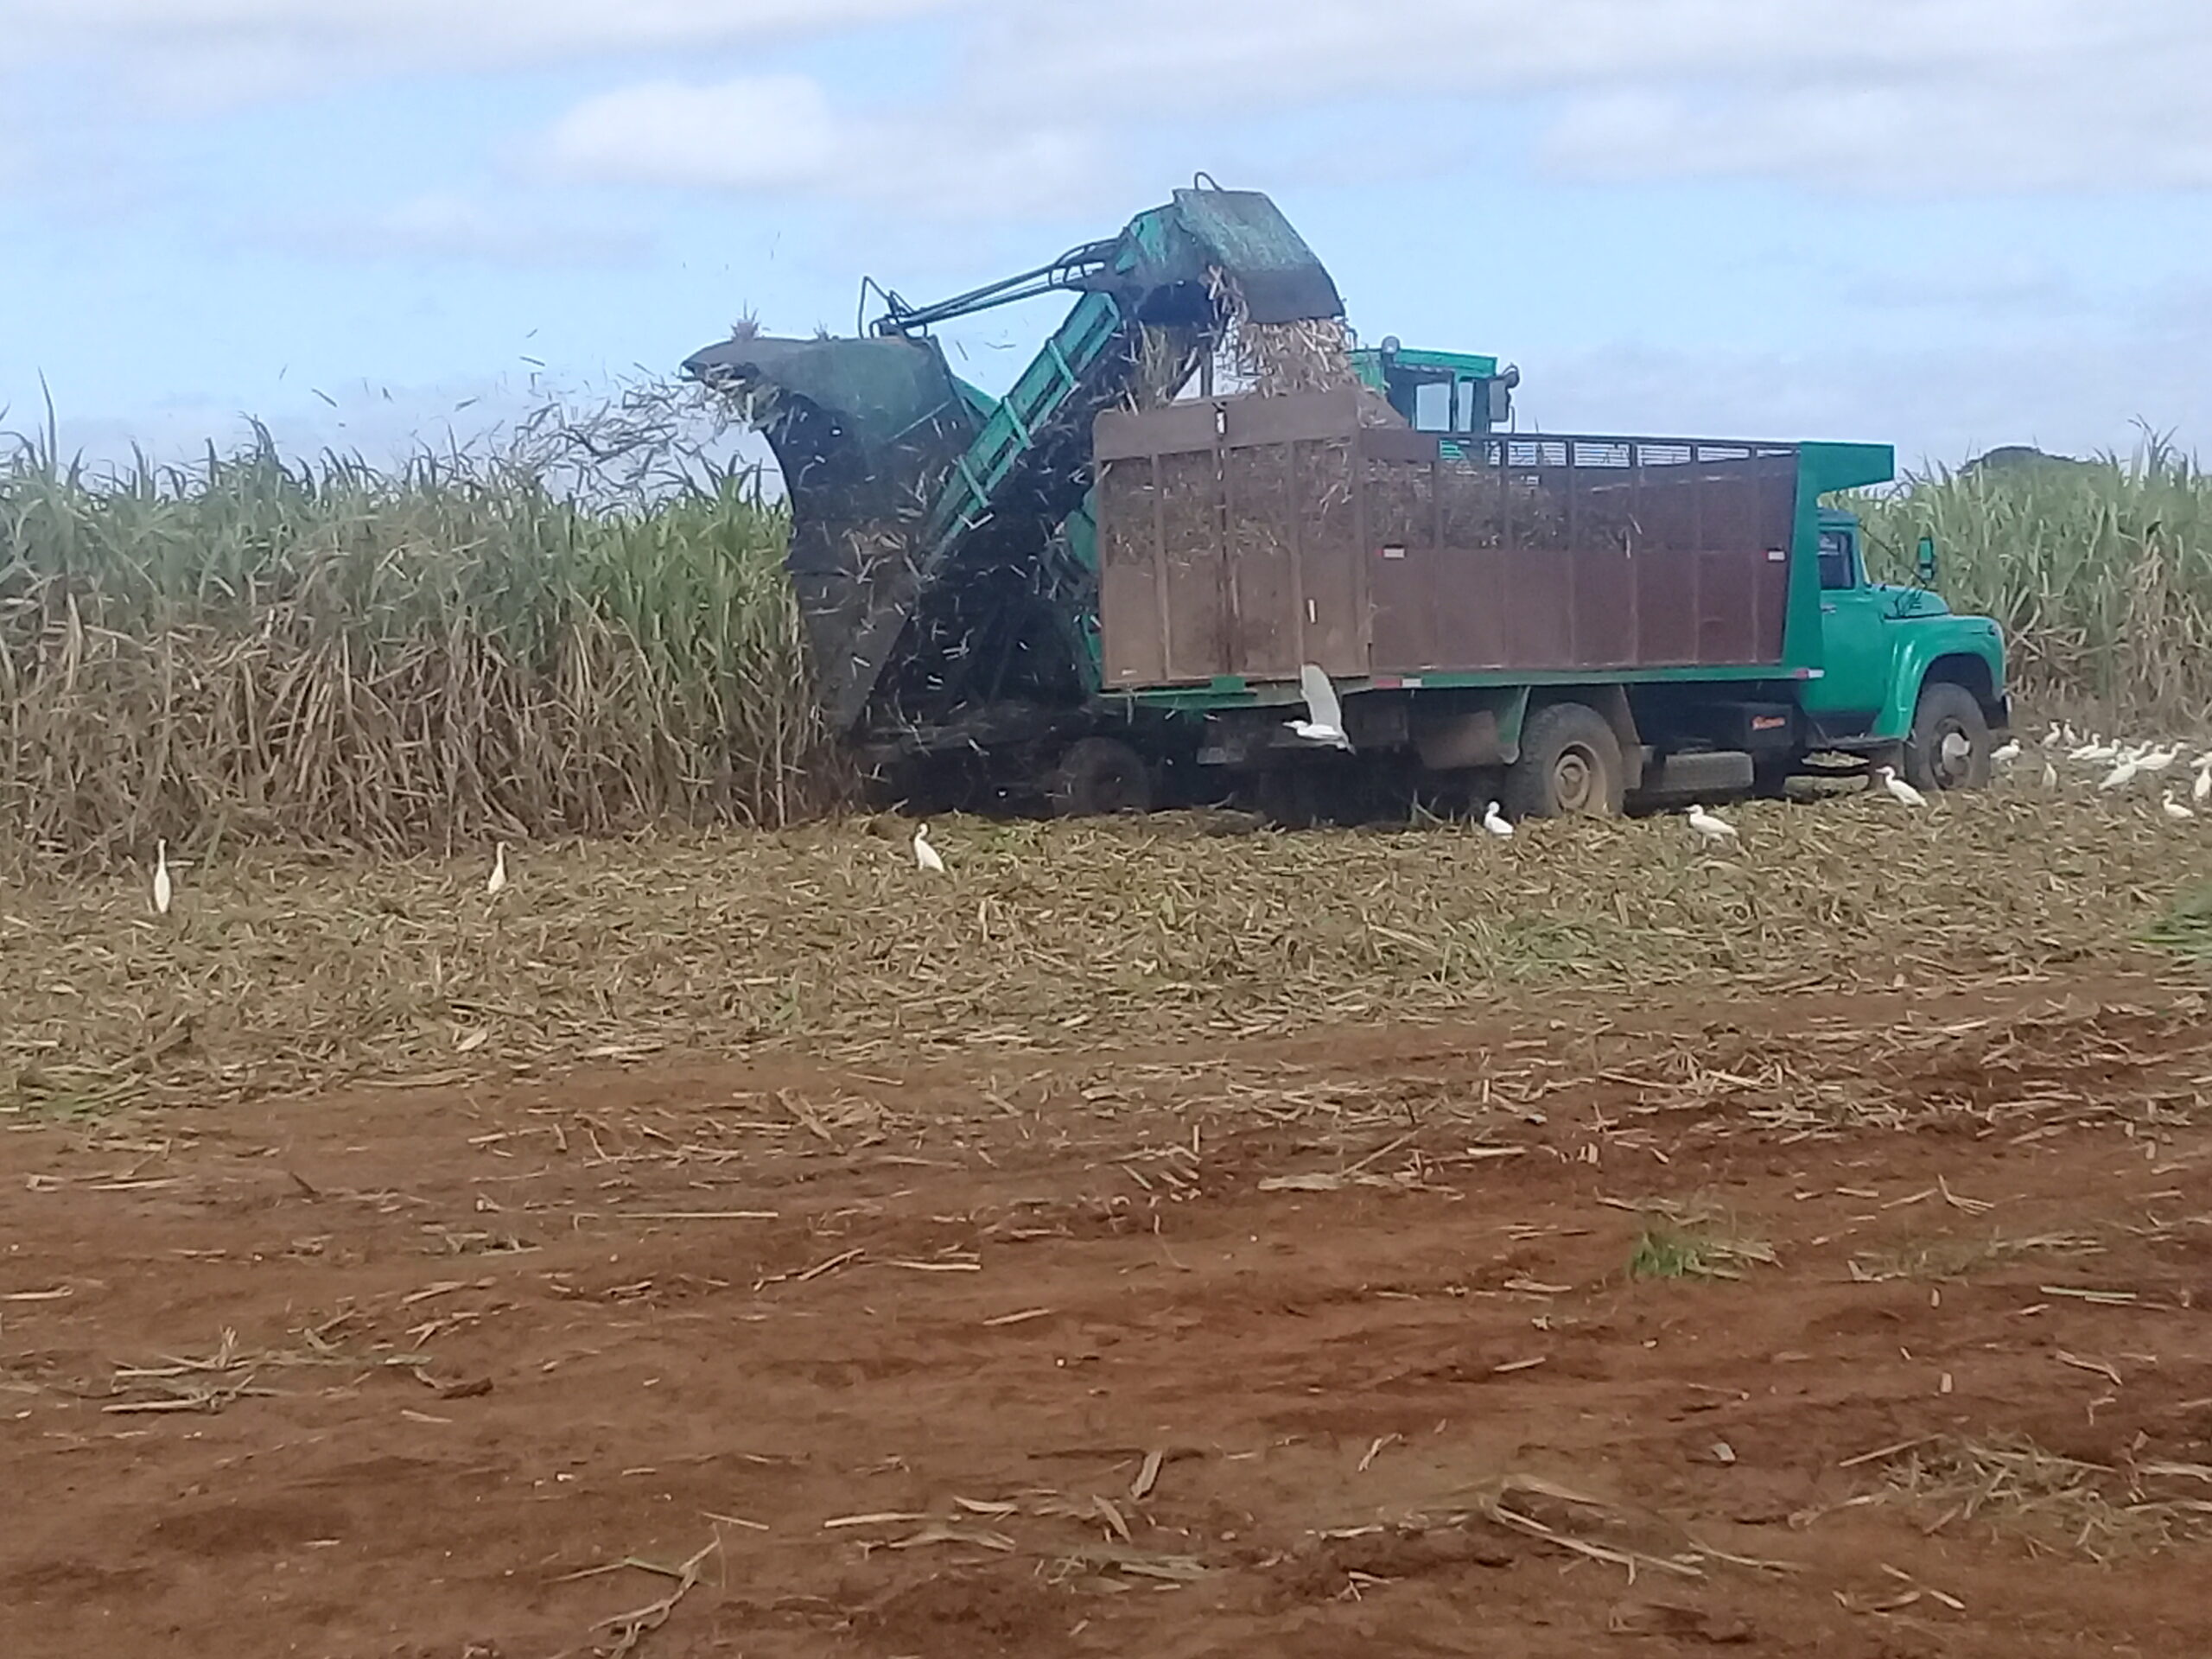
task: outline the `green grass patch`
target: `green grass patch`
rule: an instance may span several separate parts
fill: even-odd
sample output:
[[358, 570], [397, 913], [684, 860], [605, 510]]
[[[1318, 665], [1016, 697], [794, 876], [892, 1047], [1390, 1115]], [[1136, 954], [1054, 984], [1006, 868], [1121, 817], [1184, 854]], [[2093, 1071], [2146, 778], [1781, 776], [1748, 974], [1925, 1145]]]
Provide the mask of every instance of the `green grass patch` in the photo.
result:
[[1657, 1205], [1669, 1213], [1648, 1224], [1639, 1234], [1630, 1258], [1629, 1273], [1631, 1280], [1739, 1280], [1752, 1265], [1774, 1266], [1778, 1261], [1770, 1245], [1727, 1227], [1712, 1212], [1684, 1211], [1679, 1205]]
[[2197, 960], [2212, 960], [2212, 882], [2189, 889], [2177, 897], [2165, 915], [2149, 930], [2145, 937], [2151, 942]]

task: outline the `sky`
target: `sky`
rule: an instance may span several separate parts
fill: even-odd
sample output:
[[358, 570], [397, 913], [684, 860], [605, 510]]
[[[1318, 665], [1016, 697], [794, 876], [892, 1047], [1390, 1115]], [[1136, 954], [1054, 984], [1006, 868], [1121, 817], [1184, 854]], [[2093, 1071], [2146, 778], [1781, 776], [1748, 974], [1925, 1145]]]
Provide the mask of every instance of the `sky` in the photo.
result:
[[[2024, 442], [2075, 454], [2131, 448], [2139, 422], [2212, 449], [2212, 6], [2201, 0], [0, 0], [0, 430], [42, 427], [50, 398], [64, 447], [101, 459], [236, 442], [252, 415], [291, 448], [393, 451], [478, 439], [554, 392], [588, 401], [628, 378], [663, 373], [747, 315], [772, 333], [854, 328], [864, 275], [918, 301], [963, 290], [1111, 232], [1198, 173], [1270, 194], [1332, 270], [1363, 338], [1495, 353], [1521, 366], [1520, 424], [1555, 431], [1892, 442], [1908, 466]], [[947, 331], [957, 369], [994, 390], [1008, 381], [1065, 307], [1048, 298]]]

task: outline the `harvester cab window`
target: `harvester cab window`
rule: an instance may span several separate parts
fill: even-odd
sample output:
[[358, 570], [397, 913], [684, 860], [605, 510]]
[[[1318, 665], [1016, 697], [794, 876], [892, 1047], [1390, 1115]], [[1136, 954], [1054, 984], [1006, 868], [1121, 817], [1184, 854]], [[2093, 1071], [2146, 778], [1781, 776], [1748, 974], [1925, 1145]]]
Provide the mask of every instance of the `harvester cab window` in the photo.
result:
[[1484, 383], [1474, 379], [1440, 378], [1418, 382], [1414, 388], [1413, 423], [1418, 431], [1440, 434], [1470, 434], [1487, 429], [1487, 391]]
[[1820, 531], [1818, 559], [1821, 585], [1825, 591], [1847, 590], [1859, 585], [1852, 531], [1841, 529], [1829, 529]]
[[1415, 387], [1414, 423], [1417, 430], [1431, 433], [1443, 433], [1452, 429], [1453, 386], [1450, 381], [1423, 381]]

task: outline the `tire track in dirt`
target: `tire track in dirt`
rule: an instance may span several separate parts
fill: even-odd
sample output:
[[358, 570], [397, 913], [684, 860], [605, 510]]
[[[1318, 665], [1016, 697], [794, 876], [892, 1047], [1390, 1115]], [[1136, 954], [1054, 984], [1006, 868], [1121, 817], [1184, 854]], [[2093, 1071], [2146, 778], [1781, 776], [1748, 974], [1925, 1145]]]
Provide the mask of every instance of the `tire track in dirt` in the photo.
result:
[[1827, 999], [1471, 1027], [1345, 1031], [1326, 1039], [919, 1065], [906, 1075], [698, 1066], [29, 1127], [0, 1141], [0, 1390], [11, 1503], [0, 1517], [0, 1647], [12, 1654], [544, 1655], [617, 1648], [630, 1613], [683, 1592], [636, 1645], [645, 1655], [1406, 1653], [2016, 1655], [2201, 1651], [2212, 1626], [2196, 1502], [2212, 1498], [2212, 1035], [2189, 992], [2131, 980], [2056, 1006], [2030, 987], [1926, 1004]]

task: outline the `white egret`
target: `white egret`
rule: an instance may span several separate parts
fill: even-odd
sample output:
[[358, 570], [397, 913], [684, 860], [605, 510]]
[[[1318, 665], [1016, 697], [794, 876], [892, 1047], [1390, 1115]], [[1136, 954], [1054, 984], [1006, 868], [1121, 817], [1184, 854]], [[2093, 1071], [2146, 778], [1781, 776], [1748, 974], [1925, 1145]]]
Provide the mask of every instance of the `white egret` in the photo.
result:
[[507, 887], [509, 879], [506, 863], [506, 845], [502, 842], [495, 844], [495, 857], [493, 868], [485, 884], [485, 892], [488, 897], [496, 897]]
[[1499, 802], [1493, 800], [1488, 803], [1483, 819], [1483, 827], [1492, 836], [1503, 838], [1512, 836], [1515, 832], [1514, 826], [1502, 816]]
[[2201, 766], [2192, 787], [2192, 800], [2201, 806], [2212, 800], [2212, 758], [2209, 758]]
[[2195, 818], [2196, 815], [2191, 808], [2175, 800], [2170, 791], [2162, 797], [2162, 808], [2166, 817], [2174, 822], [2187, 822]]
[[944, 873], [946, 867], [941, 856], [927, 838], [927, 824], [923, 824], [917, 828], [912, 839], [912, 849], [918, 868], [923, 870]]
[[152, 878], [152, 901], [156, 913], [164, 916], [170, 911], [173, 900], [173, 884], [166, 853], [166, 840], [157, 840], [157, 860]]
[[2008, 763], [2019, 758], [2023, 751], [2023, 747], [2020, 741], [2014, 738], [1993, 751], [1991, 758], [1994, 763]]
[[2098, 785], [2099, 791], [2106, 792], [2114, 791], [2126, 787], [2133, 781], [2140, 769], [2139, 762], [2132, 759], [2120, 761], [2106, 775]]
[[1287, 721], [1289, 729], [1302, 741], [1350, 751], [1351, 747], [1346, 731], [1341, 704], [1328, 675], [1318, 664], [1306, 664], [1300, 669], [1300, 684], [1307, 711], [1306, 719]]
[[1701, 804], [1694, 804], [1688, 809], [1686, 818], [1690, 828], [1703, 843], [1709, 845], [1726, 845], [1738, 842], [1740, 838], [1737, 828], [1706, 809]]
[[2136, 763], [2139, 771], [2154, 773], [2164, 772], [2179, 756], [2179, 751], [2177, 747], [2152, 750], [2139, 757]]
[[1892, 798], [1907, 806], [1919, 808], [1928, 805], [1927, 798], [1912, 785], [1897, 776], [1894, 768], [1885, 766], [1877, 769], [1875, 775]]
[[2046, 761], [2043, 767], [2042, 784], [2046, 791], [2056, 789], [2059, 783], [2059, 775], [2055, 766]]

